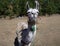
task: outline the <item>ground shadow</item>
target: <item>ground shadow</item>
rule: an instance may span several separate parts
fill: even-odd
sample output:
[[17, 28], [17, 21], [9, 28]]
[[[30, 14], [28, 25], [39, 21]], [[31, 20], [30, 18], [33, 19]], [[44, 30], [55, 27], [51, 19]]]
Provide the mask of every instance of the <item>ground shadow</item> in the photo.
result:
[[14, 46], [19, 46], [18, 38], [16, 37], [14, 42]]

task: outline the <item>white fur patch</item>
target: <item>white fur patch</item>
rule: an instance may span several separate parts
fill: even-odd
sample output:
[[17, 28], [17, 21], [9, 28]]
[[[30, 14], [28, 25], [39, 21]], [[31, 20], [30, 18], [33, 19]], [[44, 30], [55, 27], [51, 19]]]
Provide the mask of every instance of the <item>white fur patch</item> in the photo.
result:
[[19, 22], [17, 25], [17, 30], [20, 30], [28, 28], [28, 24], [24, 22]]

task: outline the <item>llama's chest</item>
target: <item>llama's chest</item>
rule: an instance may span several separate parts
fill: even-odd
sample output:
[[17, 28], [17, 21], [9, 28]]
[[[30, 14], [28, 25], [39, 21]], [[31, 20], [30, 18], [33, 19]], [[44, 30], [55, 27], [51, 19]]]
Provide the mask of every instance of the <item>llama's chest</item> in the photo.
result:
[[35, 37], [36, 33], [36, 31], [32, 32], [31, 30], [28, 35], [29, 40], [33, 39]]
[[25, 42], [31, 42], [35, 36], [36, 32], [37, 31], [31, 32], [33, 31], [27, 31], [27, 30], [23, 32], [22, 35], [22, 40]]

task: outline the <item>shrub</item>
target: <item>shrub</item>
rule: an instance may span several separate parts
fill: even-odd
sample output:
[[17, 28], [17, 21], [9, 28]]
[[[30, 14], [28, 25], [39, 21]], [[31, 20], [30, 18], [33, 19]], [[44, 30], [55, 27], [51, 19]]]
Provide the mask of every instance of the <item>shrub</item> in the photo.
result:
[[[9, 17], [14, 16], [15, 16], [16, 13], [16, 16], [21, 15], [26, 15], [26, 9], [25, 5], [27, 1], [28, 0], [0, 0], [0, 17], [2, 15], [7, 16], [11, 16]], [[59, 13], [60, 15], [60, 0], [38, 0], [40, 4], [40, 10], [39, 8], [40, 14], [45, 14], [43, 15], [48, 14], [50, 14], [48, 15], [53, 14]], [[29, 0], [30, 7], [34, 8], [35, 6], [34, 0]]]

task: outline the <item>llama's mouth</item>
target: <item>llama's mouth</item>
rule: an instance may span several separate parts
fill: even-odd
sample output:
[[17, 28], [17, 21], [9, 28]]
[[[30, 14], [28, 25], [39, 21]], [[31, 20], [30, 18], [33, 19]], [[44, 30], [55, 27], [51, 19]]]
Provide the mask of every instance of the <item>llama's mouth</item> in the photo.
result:
[[36, 20], [33, 20], [30, 22], [35, 23], [36, 23]]
[[28, 23], [32, 25], [35, 25], [36, 23], [36, 21], [29, 21]]
[[35, 20], [31, 19], [33, 20], [29, 20], [30, 22], [35, 23], [37, 21]]
[[36, 22], [36, 20], [37, 19], [33, 18], [28, 19], [32, 22]]

